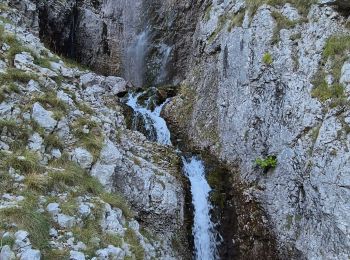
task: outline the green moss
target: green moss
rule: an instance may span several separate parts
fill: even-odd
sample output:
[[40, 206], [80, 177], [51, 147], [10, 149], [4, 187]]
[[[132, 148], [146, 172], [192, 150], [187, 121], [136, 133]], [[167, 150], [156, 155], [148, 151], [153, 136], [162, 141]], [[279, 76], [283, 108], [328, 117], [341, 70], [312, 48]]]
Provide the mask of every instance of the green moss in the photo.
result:
[[275, 28], [274, 27], [274, 31], [272, 39], [272, 44], [276, 44], [280, 39], [280, 31], [283, 29], [291, 29], [295, 27], [300, 22], [299, 20], [295, 21], [290, 20], [279, 12], [275, 11], [273, 11], [272, 14], [272, 16], [275, 20], [277, 24]]
[[267, 171], [270, 169], [274, 169], [277, 165], [277, 160], [276, 156], [270, 155], [263, 159], [259, 158], [256, 159], [255, 163], [264, 170]]
[[317, 0], [246, 0], [246, 3], [247, 7], [253, 15], [255, 14], [258, 9], [261, 5], [266, 4], [273, 6], [282, 6], [286, 4], [287, 3], [289, 3], [297, 8], [300, 13], [304, 16], [306, 16], [309, 11], [310, 7], [314, 4], [317, 3]]
[[350, 36], [333, 36], [328, 39], [324, 49], [323, 54], [324, 59], [327, 59], [334, 56], [339, 55], [343, 55], [345, 51], [349, 50], [350, 46]]
[[65, 114], [69, 110], [69, 106], [64, 102], [61, 100], [57, 98], [57, 93], [54, 91], [48, 91], [43, 95], [35, 98], [34, 101], [37, 102], [41, 103], [46, 109], [53, 109], [57, 111]]
[[227, 19], [227, 16], [225, 15], [223, 15], [218, 18], [217, 26], [214, 32], [209, 36], [208, 41], [210, 43], [214, 41], [217, 36], [224, 27], [226, 23]]
[[344, 86], [340, 84], [336, 84], [329, 86], [325, 80], [320, 84], [313, 88], [313, 89], [311, 93], [311, 96], [318, 99], [319, 101], [323, 102], [330, 99], [336, 100], [337, 99], [341, 99], [345, 97], [345, 93]]
[[230, 15], [230, 19], [229, 24], [227, 29], [230, 33], [234, 27], [237, 27], [242, 26], [244, 19], [245, 15], [245, 11], [243, 10], [238, 11], [240, 12]]
[[114, 193], [108, 193], [104, 192], [104, 193], [100, 195], [101, 199], [112, 206], [118, 208], [122, 210], [123, 214], [126, 218], [131, 218], [135, 215], [134, 214], [130, 208], [126, 201], [120, 194]]
[[212, 5], [210, 5], [206, 8], [205, 12], [204, 19], [207, 23], [210, 19], [210, 14], [212, 9]]

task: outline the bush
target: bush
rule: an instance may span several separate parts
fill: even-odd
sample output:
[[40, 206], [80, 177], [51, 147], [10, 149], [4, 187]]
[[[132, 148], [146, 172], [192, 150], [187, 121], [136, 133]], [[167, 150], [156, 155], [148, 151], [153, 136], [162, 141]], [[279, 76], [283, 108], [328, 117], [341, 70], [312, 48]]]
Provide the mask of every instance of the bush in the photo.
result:
[[271, 65], [273, 63], [273, 59], [271, 54], [269, 53], [265, 53], [263, 57], [263, 63], [267, 65]]
[[257, 158], [255, 162], [256, 164], [257, 165], [263, 169], [263, 170], [268, 171], [270, 169], [274, 169], [277, 165], [277, 160], [276, 156], [267, 156], [265, 159]]

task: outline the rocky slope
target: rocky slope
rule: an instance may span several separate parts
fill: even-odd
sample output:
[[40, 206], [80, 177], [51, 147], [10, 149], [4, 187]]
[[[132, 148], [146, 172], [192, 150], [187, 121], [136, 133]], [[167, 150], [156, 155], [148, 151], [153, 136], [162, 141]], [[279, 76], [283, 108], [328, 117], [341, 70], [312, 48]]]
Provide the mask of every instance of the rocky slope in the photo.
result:
[[[112, 76], [104, 77], [78, 67], [68, 60], [64, 60], [46, 49], [37, 36], [36, 6], [29, 2], [11, 3], [11, 7], [3, 1], [0, 5], [0, 150], [0, 228], [1, 248], [0, 259], [147, 259], [161, 259], [178, 258], [188, 249], [184, 225], [184, 181], [180, 171], [179, 157], [172, 149], [159, 146], [146, 140], [141, 134], [127, 129], [120, 98], [130, 87], [124, 79]], [[28, 31], [24, 25], [31, 26]]]
[[[224, 241], [221, 252], [223, 258], [274, 259], [348, 259], [350, 254], [349, 225], [349, 150], [350, 116], [349, 111], [350, 69], [348, 58], [350, 49], [349, 20], [349, 3], [344, 0], [319, 0], [309, 1], [287, 0], [248, 0], [158, 1], [152, 0], [136, 1], [132, 6], [123, 0], [83, 1], [22, 1], [10, 0], [11, 4], [25, 15], [10, 14], [17, 24], [26, 24], [56, 51], [71, 56], [105, 74], [125, 72], [127, 47], [144, 31], [149, 32], [149, 45], [144, 70], [147, 84], [172, 84], [178, 86], [178, 94], [166, 107], [164, 113], [174, 133], [174, 141], [191, 149], [203, 151], [218, 160], [208, 160], [210, 182], [215, 189], [214, 195]], [[159, 232], [165, 228], [167, 234], [181, 225], [183, 197], [179, 179], [173, 179], [172, 175], [157, 175], [158, 169], [164, 172], [177, 172], [176, 168], [159, 159], [158, 155], [166, 153], [172, 163], [173, 153], [144, 140], [142, 136], [125, 130], [125, 124], [119, 108], [109, 108], [116, 101], [105, 90], [111, 91], [109, 79], [79, 72], [74, 90], [78, 99], [95, 105], [100, 116], [110, 109], [119, 115], [105, 116], [115, 123], [103, 130], [111, 133], [115, 127], [122, 138], [105, 134], [123, 155], [114, 159], [124, 165], [121, 170], [114, 169], [112, 186], [108, 178], [110, 172], [104, 159], [93, 160], [92, 174], [98, 177], [94, 169], [105, 173], [106, 178], [100, 178], [107, 188], [123, 192], [140, 215], [143, 222]], [[144, 192], [138, 164], [144, 169], [152, 169], [147, 181], [156, 176], [157, 181], [167, 183], [153, 186], [152, 195], [156, 198], [150, 202], [133, 184]], [[161, 201], [162, 188], [177, 195]], [[168, 228], [163, 221], [172, 219], [175, 213], [175, 221]], [[40, 46], [39, 39], [27, 35], [35, 45]], [[25, 54], [17, 58], [31, 61], [30, 55]], [[70, 154], [79, 146], [65, 147]], [[173, 212], [166, 205], [178, 205]], [[106, 100], [105, 106], [100, 107], [101, 99]], [[156, 152], [153, 158], [149, 158], [150, 151]], [[132, 169], [132, 174], [120, 175]], [[104, 88], [92, 87], [97, 83]], [[22, 102], [31, 104], [21, 96]], [[10, 67], [10, 59], [4, 66]], [[163, 217], [158, 220], [159, 210]], [[212, 166], [219, 163], [220, 169]], [[154, 182], [146, 181], [147, 186]]]

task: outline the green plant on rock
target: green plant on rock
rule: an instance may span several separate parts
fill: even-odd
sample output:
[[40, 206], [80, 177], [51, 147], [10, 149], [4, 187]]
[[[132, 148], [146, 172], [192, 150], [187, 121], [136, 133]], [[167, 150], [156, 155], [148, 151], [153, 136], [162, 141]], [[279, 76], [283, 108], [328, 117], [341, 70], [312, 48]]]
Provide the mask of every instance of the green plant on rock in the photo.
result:
[[263, 56], [262, 60], [264, 64], [269, 65], [271, 65], [273, 62], [273, 58], [271, 54], [269, 53], [265, 53]]
[[274, 169], [277, 165], [277, 160], [276, 156], [270, 155], [263, 159], [259, 158], [256, 159], [255, 163], [264, 170], [267, 171], [271, 169]]
[[312, 83], [314, 87], [311, 92], [311, 96], [318, 99], [320, 102], [324, 102], [330, 99], [329, 106], [332, 108], [343, 106], [349, 106], [349, 102], [346, 95], [345, 91], [345, 87], [340, 83], [341, 74], [341, 70], [344, 63], [349, 57], [347, 53], [350, 49], [350, 36], [341, 36], [337, 35], [329, 38], [326, 43], [323, 53], [323, 63], [330, 62], [331, 65], [328, 73], [333, 77], [333, 83], [329, 85], [326, 81], [326, 73], [324, 69], [320, 68], [316, 74]]

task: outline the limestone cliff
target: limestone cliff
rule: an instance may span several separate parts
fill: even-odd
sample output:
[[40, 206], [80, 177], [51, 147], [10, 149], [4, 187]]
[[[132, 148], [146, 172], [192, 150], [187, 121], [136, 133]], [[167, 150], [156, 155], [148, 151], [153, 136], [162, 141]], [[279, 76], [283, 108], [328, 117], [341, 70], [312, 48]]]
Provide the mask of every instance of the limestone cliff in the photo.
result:
[[[348, 200], [350, 196], [348, 184], [350, 164], [349, 155], [349, 66], [348, 55], [350, 48], [346, 1], [301, 1], [280, 1], [276, 4], [263, 4], [264, 1], [211, 1], [199, 21], [193, 39], [192, 58], [179, 95], [167, 106], [165, 114], [169, 122], [179, 134], [192, 142], [195, 147], [208, 150], [228, 165], [239, 168], [239, 174], [233, 182], [233, 187], [242, 182], [245, 187], [243, 193], [248, 200], [257, 200], [264, 209], [277, 238], [281, 258], [291, 254], [298, 258], [317, 259], [347, 259], [350, 253], [349, 240], [350, 217]], [[276, 156], [277, 166], [264, 171], [255, 164], [258, 158], [266, 159]]]

